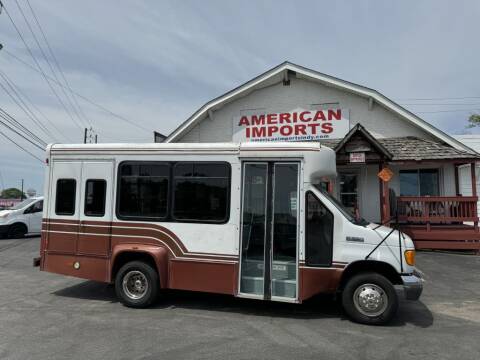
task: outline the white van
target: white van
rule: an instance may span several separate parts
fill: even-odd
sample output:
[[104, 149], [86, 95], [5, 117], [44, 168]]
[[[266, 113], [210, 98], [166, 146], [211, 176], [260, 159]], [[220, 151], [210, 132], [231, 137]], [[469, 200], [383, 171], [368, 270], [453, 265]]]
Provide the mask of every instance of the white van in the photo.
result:
[[43, 205], [44, 197], [32, 197], [25, 200], [6, 210], [0, 210], [0, 237], [17, 238], [21, 238], [28, 234], [40, 234], [41, 230]]
[[300, 303], [320, 293], [339, 294], [347, 314], [357, 321], [372, 324], [384, 323], [391, 319], [398, 306], [397, 285], [404, 288], [407, 299], [418, 299], [422, 290], [422, 281], [414, 271], [414, 244], [409, 237], [391, 229], [356, 219], [324, 189], [326, 183], [336, 175], [335, 152], [316, 143], [244, 143], [178, 144], [114, 144], [50, 145], [47, 150], [48, 165], [45, 182], [45, 207], [39, 263], [41, 270], [99, 281], [115, 283], [116, 292], [121, 302], [130, 307], [145, 307], [153, 303], [164, 289], [178, 289], [219, 293], [253, 299]]

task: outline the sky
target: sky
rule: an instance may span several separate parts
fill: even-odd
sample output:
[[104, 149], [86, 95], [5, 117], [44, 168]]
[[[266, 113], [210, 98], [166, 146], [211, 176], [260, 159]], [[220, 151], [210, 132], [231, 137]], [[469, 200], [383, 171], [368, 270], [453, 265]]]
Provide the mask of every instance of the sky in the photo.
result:
[[[83, 126], [93, 126], [100, 142], [148, 142], [153, 140], [153, 130], [168, 134], [205, 103], [286, 60], [334, 76], [375, 89], [401, 104], [438, 128], [451, 134], [480, 133], [478, 129], [466, 130], [468, 115], [480, 110], [480, 55], [478, 19], [480, 14], [480, 1], [408, 1], [245, 1], [186, 1], [62, 0], [1, 0], [40, 66], [50, 78], [54, 78], [17, 6], [17, 1], [47, 57], [49, 52], [29, 7], [29, 2], [43, 29], [49, 44], [72, 90], [86, 98], [76, 97], [77, 108], [70, 92], [50, 81], [51, 89], [44, 77], [16, 59], [18, 58], [35, 68], [35, 63], [4, 10], [0, 14], [0, 71], [34, 104], [29, 106], [48, 131], [44, 133], [0, 87], [0, 107], [46, 142], [83, 142]], [[26, 187], [43, 194], [44, 165], [0, 135], [0, 188], [19, 186], [23, 177]], [[0, 131], [42, 160], [45, 154], [0, 125]], [[58, 94], [69, 114], [53, 92]], [[110, 110], [115, 116], [94, 104]], [[0, 76], [0, 84], [7, 85]], [[56, 76], [63, 81], [57, 69]]]

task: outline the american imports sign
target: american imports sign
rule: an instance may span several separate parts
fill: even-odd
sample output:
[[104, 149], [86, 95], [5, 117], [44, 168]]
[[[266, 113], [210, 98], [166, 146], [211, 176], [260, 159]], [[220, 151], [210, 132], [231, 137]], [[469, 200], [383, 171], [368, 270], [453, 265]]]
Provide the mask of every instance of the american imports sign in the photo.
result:
[[348, 109], [308, 110], [304, 110], [300, 109], [289, 112], [275, 113], [267, 113], [241, 116], [233, 118], [233, 141], [303, 141], [336, 138], [342, 138], [349, 132], [349, 113]]

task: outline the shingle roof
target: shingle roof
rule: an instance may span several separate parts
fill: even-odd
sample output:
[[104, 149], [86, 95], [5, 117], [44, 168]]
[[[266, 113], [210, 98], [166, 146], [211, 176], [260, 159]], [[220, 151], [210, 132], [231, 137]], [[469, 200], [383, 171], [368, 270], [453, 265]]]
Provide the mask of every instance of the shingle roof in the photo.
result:
[[[386, 148], [393, 156], [393, 161], [401, 161], [412, 160], [416, 161], [423, 160], [462, 159], [480, 159], [480, 154], [471, 153], [456, 149], [448, 145], [429, 140], [419, 138], [411, 136], [406, 137], [384, 138], [377, 138], [376, 140]], [[320, 140], [321, 144], [329, 147], [333, 149], [342, 139], [327, 139], [325, 140]]]

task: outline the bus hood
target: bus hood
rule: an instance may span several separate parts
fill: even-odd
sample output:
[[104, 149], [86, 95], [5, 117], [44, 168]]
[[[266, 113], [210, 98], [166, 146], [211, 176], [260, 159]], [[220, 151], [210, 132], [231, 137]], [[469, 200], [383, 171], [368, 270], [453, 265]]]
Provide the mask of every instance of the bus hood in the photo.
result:
[[[378, 234], [380, 241], [385, 237], [392, 231], [392, 227], [382, 226], [384, 225], [379, 226], [379, 225], [374, 223], [370, 223], [367, 228], [371, 229]], [[406, 234], [402, 232], [402, 246], [406, 249], [414, 249], [415, 247], [413, 242], [411, 238]], [[398, 246], [398, 238], [399, 234], [398, 230], [394, 230], [393, 232], [386, 241], [390, 245]]]

